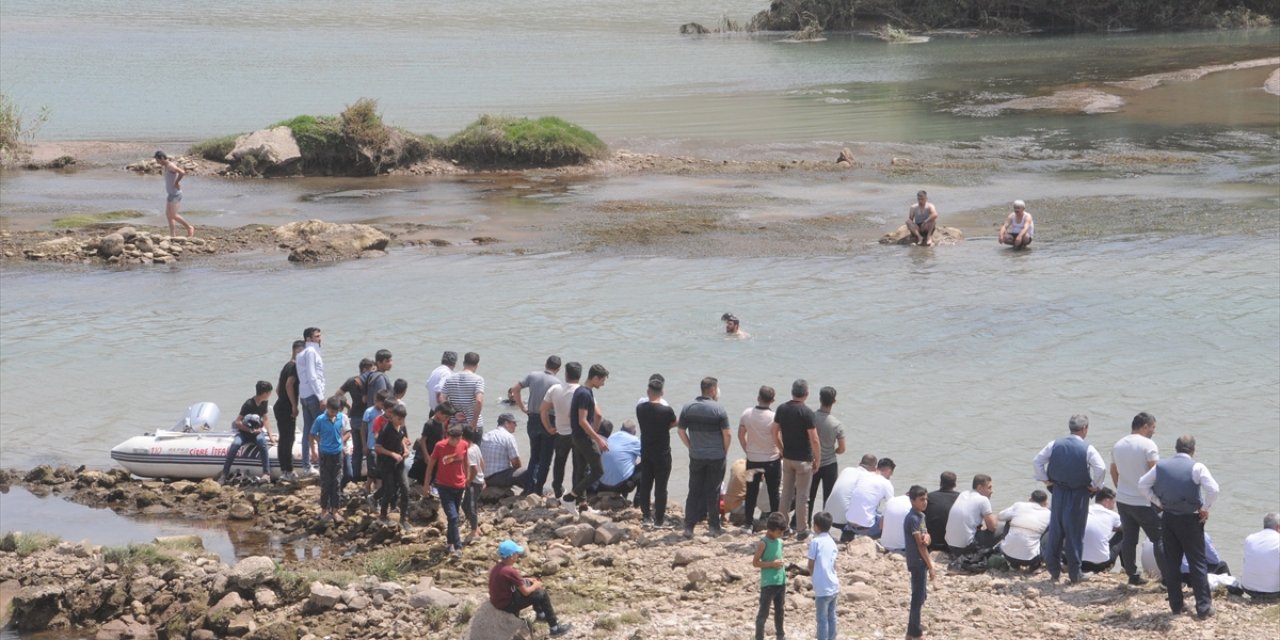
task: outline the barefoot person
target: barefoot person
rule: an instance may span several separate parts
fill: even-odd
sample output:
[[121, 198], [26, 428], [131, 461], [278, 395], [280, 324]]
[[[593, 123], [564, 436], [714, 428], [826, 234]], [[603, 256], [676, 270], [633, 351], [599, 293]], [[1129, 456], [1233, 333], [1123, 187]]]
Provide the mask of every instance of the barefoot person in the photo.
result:
[[1025, 203], [1021, 200], [1014, 200], [1013, 205], [1013, 211], [1009, 214], [1000, 229], [998, 235], [998, 243], [1002, 245], [1009, 245], [1015, 249], [1023, 249], [1033, 241], [1034, 224], [1031, 214], [1027, 213]]
[[165, 211], [171, 237], [175, 235], [175, 223], [179, 222], [186, 227], [188, 237], [195, 236], [195, 228], [178, 213], [179, 206], [182, 200], [182, 193], [180, 184], [186, 173], [182, 168], [178, 166], [162, 151], [156, 151], [153, 158], [160, 166], [164, 176], [167, 195], [166, 209]]
[[906, 221], [906, 225], [913, 238], [913, 244], [924, 246], [933, 246], [931, 236], [935, 229], [938, 213], [935, 206], [927, 200], [927, 193], [924, 189], [917, 192], [917, 204], [910, 207]]

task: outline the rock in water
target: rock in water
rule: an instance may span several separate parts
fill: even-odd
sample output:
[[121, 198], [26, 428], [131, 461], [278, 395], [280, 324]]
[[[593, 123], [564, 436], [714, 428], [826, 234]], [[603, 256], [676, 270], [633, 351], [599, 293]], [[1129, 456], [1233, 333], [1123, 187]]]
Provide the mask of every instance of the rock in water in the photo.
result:
[[[935, 245], [954, 244], [964, 241], [964, 235], [959, 229], [950, 227], [937, 227], [931, 238]], [[886, 245], [908, 245], [912, 243], [912, 235], [904, 224], [893, 232], [886, 234], [880, 238], [879, 244]]]
[[232, 151], [225, 156], [226, 161], [234, 165], [240, 165], [248, 159], [252, 163], [252, 173], [264, 175], [279, 175], [291, 172], [298, 166], [302, 158], [302, 154], [290, 128], [285, 126], [263, 129], [238, 137]]

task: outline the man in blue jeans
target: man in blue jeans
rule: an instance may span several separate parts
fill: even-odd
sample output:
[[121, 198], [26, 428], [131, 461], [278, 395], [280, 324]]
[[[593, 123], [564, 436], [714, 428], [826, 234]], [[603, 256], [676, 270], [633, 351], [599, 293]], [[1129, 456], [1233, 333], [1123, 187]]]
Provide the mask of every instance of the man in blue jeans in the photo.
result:
[[1050, 442], [1034, 457], [1033, 464], [1035, 478], [1045, 483], [1053, 495], [1049, 528], [1045, 533], [1042, 555], [1051, 580], [1055, 582], [1060, 578], [1061, 562], [1064, 545], [1069, 583], [1080, 582], [1084, 540], [1090, 496], [1102, 487], [1106, 466], [1096, 449], [1085, 442], [1088, 432], [1089, 422], [1087, 416], [1076, 414], [1069, 419], [1070, 434]]
[[220, 479], [224, 484], [229, 480], [231, 466], [239, 450], [246, 442], [256, 442], [262, 465], [262, 482], [269, 482], [271, 478], [269, 474], [269, 445], [275, 441], [270, 432], [267, 410], [269, 398], [274, 386], [268, 381], [258, 381], [255, 387], [256, 395], [245, 401], [234, 423], [236, 434], [228, 449]]
[[299, 395], [303, 420], [302, 448], [301, 459], [303, 473], [315, 474], [312, 462], [314, 450], [310, 431], [315, 420], [322, 411], [322, 402], [326, 399], [323, 361], [320, 353], [321, 339], [321, 330], [316, 327], [307, 327], [303, 334], [305, 345], [303, 351], [298, 355], [296, 365], [299, 384]]

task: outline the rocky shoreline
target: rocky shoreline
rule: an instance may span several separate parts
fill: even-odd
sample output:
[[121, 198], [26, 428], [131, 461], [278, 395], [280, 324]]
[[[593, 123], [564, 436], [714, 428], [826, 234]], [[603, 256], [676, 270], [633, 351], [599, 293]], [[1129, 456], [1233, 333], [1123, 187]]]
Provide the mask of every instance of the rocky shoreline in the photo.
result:
[[[202, 551], [197, 537], [157, 539], [155, 544], [106, 549], [87, 542], [62, 542], [35, 549], [17, 534], [0, 541], [0, 600], [11, 599], [12, 624], [24, 632], [68, 628], [100, 638], [246, 638], [261, 640], [334, 637], [439, 638], [545, 637], [546, 625], [527, 626], [486, 606], [487, 573], [498, 541], [510, 536], [529, 548], [522, 571], [545, 581], [562, 619], [575, 625], [570, 638], [744, 637], [750, 633], [759, 590], [749, 554], [757, 535], [738, 533], [684, 540], [676, 530], [641, 526], [638, 511], [615, 499], [597, 502], [598, 512], [570, 513], [553, 500], [488, 493], [477, 540], [457, 559], [444, 552], [443, 521], [432, 498], [415, 498], [409, 511], [410, 531], [379, 523], [353, 493], [344, 497], [343, 522], [329, 527], [317, 526], [318, 489], [313, 484], [224, 487], [210, 481], [140, 481], [123, 472], [41, 466], [28, 471], [0, 470], [0, 489], [14, 486], [132, 515], [242, 520], [282, 538], [303, 538], [322, 549], [318, 558], [300, 560], [252, 556], [228, 564]], [[939, 574], [925, 606], [925, 624], [933, 638], [1260, 638], [1280, 635], [1280, 605], [1260, 605], [1221, 592], [1214, 595], [1218, 615], [1206, 621], [1169, 614], [1162, 593], [1153, 585], [1131, 588], [1112, 574], [1072, 586], [1050, 584], [1043, 573], [1029, 575], [998, 571], [977, 575], [947, 572], [945, 555], [937, 554]], [[842, 546], [838, 567], [843, 585], [839, 611], [841, 637], [876, 638], [899, 636], [905, 627], [909, 591], [902, 559], [865, 539]], [[785, 611], [789, 636], [808, 637], [814, 630], [812, 584], [792, 572]], [[787, 562], [803, 566], [805, 544], [786, 540]]]

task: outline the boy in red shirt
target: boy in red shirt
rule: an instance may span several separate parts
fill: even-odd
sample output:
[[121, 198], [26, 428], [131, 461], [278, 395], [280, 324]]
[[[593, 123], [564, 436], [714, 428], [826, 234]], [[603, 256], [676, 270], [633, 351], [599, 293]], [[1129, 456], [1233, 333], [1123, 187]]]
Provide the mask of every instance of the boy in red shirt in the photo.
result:
[[[458, 526], [458, 518], [460, 505], [468, 480], [467, 450], [471, 443], [462, 438], [463, 430], [462, 425], [454, 424], [449, 427], [446, 440], [438, 443], [432, 452], [426, 472], [426, 478], [432, 478], [447, 519], [447, 540], [450, 552], [454, 555], [461, 555], [462, 546]], [[430, 488], [424, 484], [424, 495], [430, 495]]]
[[489, 576], [489, 592], [490, 602], [494, 607], [517, 616], [524, 608], [532, 606], [540, 619], [544, 619], [550, 626], [550, 636], [560, 636], [572, 629], [570, 624], [559, 624], [548, 595], [539, 579], [525, 579], [514, 565], [525, 549], [512, 540], [503, 540], [498, 549], [500, 560], [491, 570]]

